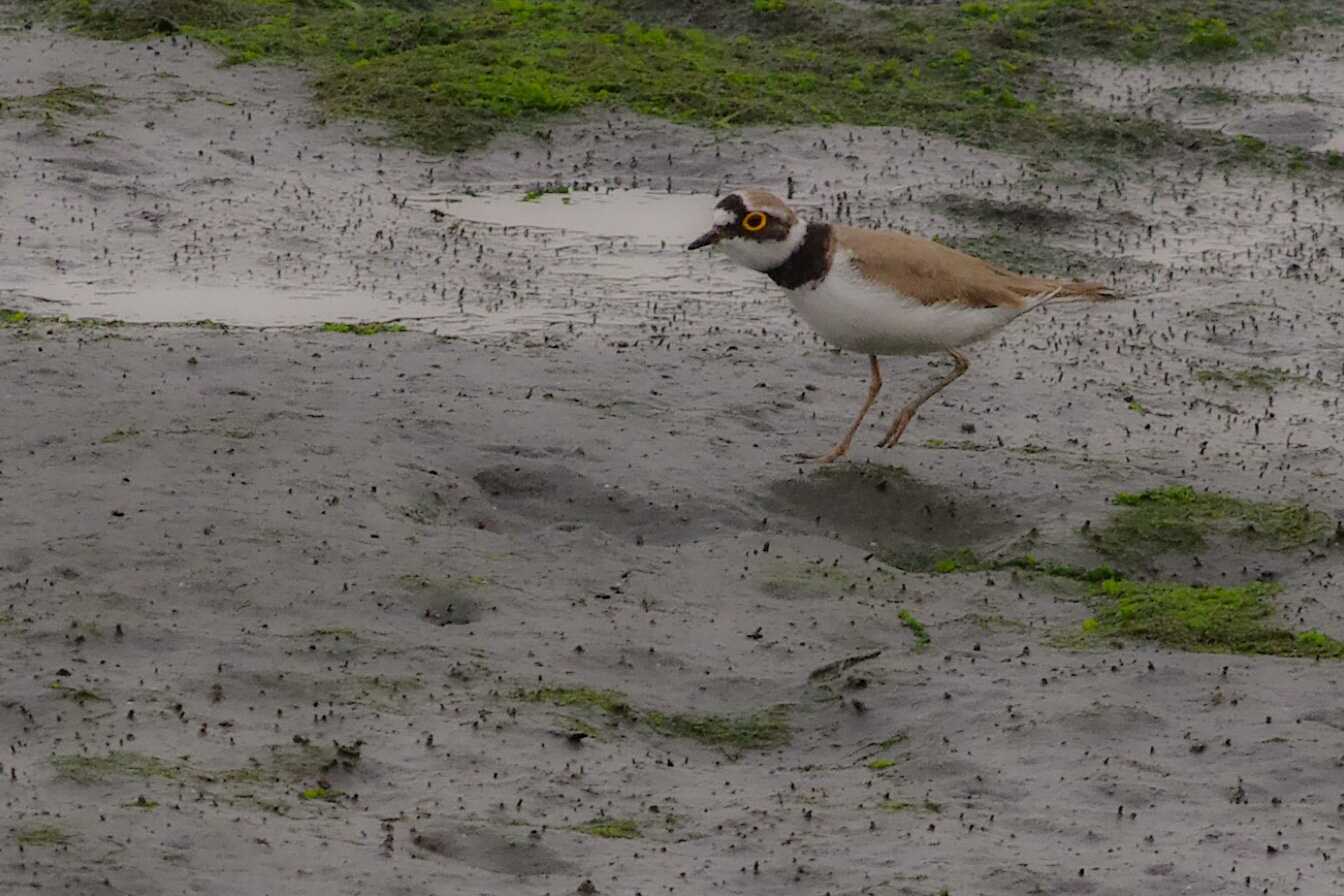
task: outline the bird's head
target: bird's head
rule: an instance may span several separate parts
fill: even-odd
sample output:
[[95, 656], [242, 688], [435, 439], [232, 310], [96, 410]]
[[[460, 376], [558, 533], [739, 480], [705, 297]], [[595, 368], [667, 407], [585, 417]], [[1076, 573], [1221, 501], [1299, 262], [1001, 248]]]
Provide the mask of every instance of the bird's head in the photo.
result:
[[755, 271], [769, 271], [784, 263], [801, 244], [806, 231], [806, 223], [778, 197], [762, 190], [747, 189], [736, 191], [725, 196], [715, 205], [713, 227], [686, 248], [693, 250], [717, 244], [736, 262]]

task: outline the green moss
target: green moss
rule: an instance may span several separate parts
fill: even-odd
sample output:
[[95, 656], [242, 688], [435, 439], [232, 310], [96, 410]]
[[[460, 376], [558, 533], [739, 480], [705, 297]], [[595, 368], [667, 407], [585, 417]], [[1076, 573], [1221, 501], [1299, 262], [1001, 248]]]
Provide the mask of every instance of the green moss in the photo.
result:
[[64, 316], [38, 315], [19, 310], [0, 308], [0, 328], [10, 327], [26, 330], [36, 326], [63, 326], [81, 328], [111, 328], [123, 326], [123, 321], [112, 319], [72, 318]]
[[368, 322], [358, 323], [328, 322], [323, 324], [321, 328], [323, 332], [368, 336], [386, 333], [393, 333], [406, 332], [407, 328], [403, 324], [392, 322]]
[[515, 698], [532, 702], [544, 702], [562, 706], [588, 706], [619, 718], [636, 721], [665, 736], [680, 737], [733, 751], [769, 748], [787, 743], [791, 736], [787, 708], [776, 707], [740, 716], [665, 712], [658, 710], [636, 710], [622, 693], [614, 691], [564, 687], [515, 692]]
[[152, 778], [177, 779], [183, 767], [150, 755], [125, 751], [115, 751], [102, 756], [95, 756], [80, 754], [61, 754], [53, 756], [50, 761], [61, 777], [83, 784], [99, 783], [118, 778]]
[[1120, 508], [1096, 537], [1097, 548], [1108, 555], [1132, 560], [1173, 551], [1193, 551], [1204, 546], [1208, 535], [1217, 532], [1248, 539], [1272, 550], [1284, 550], [1323, 540], [1330, 536], [1334, 528], [1330, 518], [1303, 505], [1256, 502], [1210, 492], [1202, 492], [1185, 485], [1175, 485], [1133, 494], [1119, 493], [1112, 499]]
[[1280, 368], [1270, 368], [1253, 367], [1245, 369], [1224, 370], [1219, 368], [1198, 370], [1196, 374], [1197, 381], [1204, 384], [1227, 385], [1235, 389], [1252, 388], [1269, 392], [1282, 385], [1308, 382], [1307, 378]]
[[45, 92], [33, 95], [0, 97], [0, 117], [15, 117], [19, 118], [85, 115], [92, 115], [105, 112], [113, 97], [100, 91], [100, 85], [60, 85]]
[[67, 845], [71, 839], [70, 835], [62, 829], [53, 825], [42, 825], [17, 829], [15, 833], [15, 840], [20, 846], [29, 847], [53, 847]]
[[574, 830], [593, 836], [617, 839], [634, 839], [642, 837], [638, 824], [634, 820], [623, 819], [596, 818], [587, 823], [576, 826]]
[[65, 686], [61, 681], [51, 682], [50, 688], [60, 693], [63, 698], [71, 700], [82, 705], [89, 702], [108, 702], [106, 698], [95, 691], [85, 688], [73, 688]]
[[666, 714], [656, 711], [646, 712], [642, 719], [652, 729], [664, 735], [686, 738], [708, 745], [740, 750], [764, 749], [785, 744], [790, 740], [791, 734], [786, 712], [781, 709], [770, 709], [739, 717], [691, 714]]
[[915, 652], [921, 652], [929, 646], [930, 638], [926, 628], [907, 608], [899, 611], [898, 616], [902, 624], [910, 630], [915, 639]]
[[880, 803], [880, 808], [884, 811], [895, 813], [911, 811], [939, 814], [943, 806], [939, 803], [927, 800], [919, 802], [911, 802], [891, 800], [887, 800]]
[[878, 771], [895, 766], [897, 764], [895, 760], [888, 758], [879, 758], [871, 760], [867, 765], [868, 768]]
[[[54, 0], [46, 5], [98, 35], [125, 37], [179, 30], [222, 49], [231, 64], [274, 59], [315, 68], [318, 94], [332, 114], [385, 119], [403, 136], [435, 152], [479, 145], [502, 129], [536, 125], [546, 118], [592, 106], [618, 106], [675, 121], [711, 125], [843, 123], [909, 126], [1000, 149], [1097, 159], [1174, 153], [1212, 160], [1238, 158], [1231, 140], [1215, 133], [1195, 134], [1149, 118], [1119, 116], [1072, 104], [1052, 65], [1057, 58], [1101, 56], [1123, 60], [1235, 57], [1271, 49], [1297, 24], [1339, 18], [1332, 0], [1302, 0], [1290, 5], [1261, 0], [996, 0], [958, 4], [880, 4], [880, 9], [816, 0], [769, 0], [709, 4], [680, 0], [465, 0], [453, 3], [408, 3], [390, 0], [353, 3], [300, 0], [151, 0], [130, 5], [78, 0]], [[1286, 167], [1288, 156], [1273, 149], [1268, 157]]]
[[1215, 17], [1191, 19], [1187, 24], [1185, 36], [1182, 42], [1182, 48], [1186, 55], [1201, 57], [1223, 54], [1240, 46], [1240, 39], [1234, 34], [1226, 21]]
[[871, 584], [888, 583], [894, 578], [890, 570], [879, 567], [871, 569], [861, 578], [837, 566], [818, 563], [781, 563], [774, 567], [761, 586], [768, 593], [786, 596], [804, 592], [816, 594], [827, 594], [850, 590]]
[[622, 716], [629, 716], [633, 711], [624, 694], [614, 691], [583, 688], [552, 687], [520, 692], [516, 696], [521, 699], [531, 702], [544, 702], [562, 706], [591, 706], [613, 715]]
[[1271, 625], [1274, 608], [1268, 599], [1282, 589], [1277, 584], [1260, 582], [1230, 587], [1216, 587], [1167, 583], [1145, 583], [1126, 580], [1109, 580], [1098, 584], [1094, 593], [1095, 615], [1084, 624], [1084, 634], [1094, 638], [1129, 638], [1152, 641], [1181, 650], [1241, 654], [1262, 654], [1286, 656], [1344, 658], [1344, 644], [1316, 631], [1297, 633]]
[[1183, 85], [1167, 89], [1167, 93], [1173, 96], [1183, 98], [1195, 105], [1228, 105], [1237, 103], [1246, 98], [1246, 95], [1238, 91], [1222, 87], [1203, 85]]
[[570, 194], [570, 187], [563, 185], [549, 185], [532, 189], [526, 192], [522, 201], [529, 202], [539, 201], [542, 196], [550, 194]]
[[134, 438], [140, 436], [141, 432], [133, 427], [115, 430], [103, 436], [99, 441], [105, 444], [111, 444]]
[[341, 790], [322, 786], [317, 786], [304, 789], [299, 794], [300, 799], [307, 800], [312, 800], [335, 801], [346, 795]]

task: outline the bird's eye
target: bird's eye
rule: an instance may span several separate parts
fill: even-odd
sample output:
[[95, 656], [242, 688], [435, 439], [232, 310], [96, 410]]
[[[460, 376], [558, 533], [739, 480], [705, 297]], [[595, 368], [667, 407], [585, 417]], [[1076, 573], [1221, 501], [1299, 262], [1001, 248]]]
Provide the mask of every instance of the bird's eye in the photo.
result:
[[759, 232], [764, 229], [768, 221], [767, 215], [759, 211], [755, 211], [747, 214], [743, 219], [741, 224], [742, 228], [748, 232], [754, 233]]

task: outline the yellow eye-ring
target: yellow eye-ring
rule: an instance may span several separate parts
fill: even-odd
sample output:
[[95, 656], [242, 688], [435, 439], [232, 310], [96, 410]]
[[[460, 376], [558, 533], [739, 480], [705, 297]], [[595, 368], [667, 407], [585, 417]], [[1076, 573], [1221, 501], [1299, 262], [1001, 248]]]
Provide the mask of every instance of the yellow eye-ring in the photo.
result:
[[742, 221], [742, 228], [747, 231], [753, 233], [758, 232], [764, 229], [768, 221], [767, 215], [759, 211], [755, 211], [747, 214]]

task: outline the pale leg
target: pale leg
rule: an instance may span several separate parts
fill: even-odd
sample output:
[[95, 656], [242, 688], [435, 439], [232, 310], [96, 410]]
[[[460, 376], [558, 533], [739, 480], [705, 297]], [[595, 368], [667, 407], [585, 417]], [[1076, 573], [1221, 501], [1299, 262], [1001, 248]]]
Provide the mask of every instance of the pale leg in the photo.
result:
[[954, 370], [946, 377], [921, 394], [905, 406], [877, 447], [895, 447], [920, 406], [965, 373], [970, 366], [966, 357], [957, 351], [948, 350], [955, 364]]
[[823, 464], [830, 463], [847, 454], [853, 438], [866, 415], [875, 401], [882, 386], [882, 382], [878, 360], [876, 355], [870, 355], [871, 375], [867, 397], [855, 420], [843, 438], [826, 454], [816, 458], [817, 462]]

